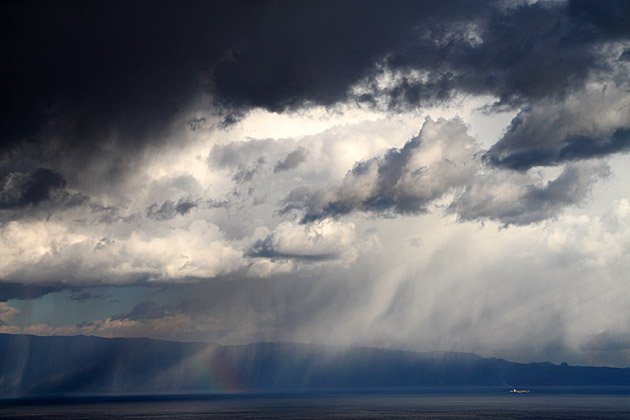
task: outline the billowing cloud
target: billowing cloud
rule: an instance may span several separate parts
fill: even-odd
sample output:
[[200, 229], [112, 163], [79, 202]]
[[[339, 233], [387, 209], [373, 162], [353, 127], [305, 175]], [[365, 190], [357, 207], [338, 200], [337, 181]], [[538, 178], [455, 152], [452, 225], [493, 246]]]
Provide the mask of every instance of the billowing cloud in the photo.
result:
[[429, 204], [453, 190], [466, 184], [477, 171], [477, 165], [474, 156], [478, 149], [474, 139], [466, 134], [466, 126], [459, 120], [434, 120], [427, 118], [419, 134], [408, 142], [400, 149], [390, 149], [383, 157], [357, 163], [354, 167], [344, 178], [340, 187], [321, 190], [295, 189], [284, 200], [285, 205], [282, 212], [286, 213], [294, 209], [305, 209], [304, 221], [314, 220], [326, 217], [347, 214], [356, 211], [368, 211], [380, 213], [416, 214], [425, 212]]
[[495, 165], [518, 170], [525, 170], [535, 166], [557, 165], [566, 162], [601, 157], [620, 152], [630, 151], [630, 100], [628, 94], [628, 85], [624, 89], [600, 87], [572, 96], [561, 102], [551, 101], [534, 105], [523, 110], [514, 118], [503, 137], [489, 149], [486, 155], [487, 161]]
[[62, 283], [72, 285], [96, 283], [127, 283], [151, 281], [180, 281], [192, 278], [205, 278], [236, 271], [244, 264], [242, 253], [223, 242], [216, 226], [202, 221], [194, 221], [188, 226], [171, 230], [164, 236], [152, 236], [144, 232], [133, 232], [123, 237], [102, 237], [77, 233], [60, 224], [37, 222], [21, 222], [13, 221], [1, 227], [0, 256], [0, 278], [10, 282], [31, 283]]
[[467, 132], [467, 128], [461, 120], [434, 120], [427, 118], [419, 134], [406, 143], [402, 149], [390, 149], [384, 156], [357, 163], [352, 170], [347, 173], [339, 187], [312, 190], [307, 188], [294, 189], [284, 200], [282, 214], [301, 209], [304, 222], [359, 212], [370, 212], [383, 216], [405, 214], [419, 214], [428, 211], [428, 207], [449, 194], [453, 197], [447, 211], [458, 215], [460, 220], [496, 220], [506, 224], [526, 224], [538, 222], [555, 216], [568, 206], [580, 204], [586, 199], [594, 182], [609, 175], [608, 165], [600, 162], [569, 165], [555, 180], [537, 186], [535, 176], [484, 166], [481, 158], [482, 152], [477, 143]]
[[499, 221], [505, 224], [528, 224], [538, 222], [556, 216], [568, 206], [576, 205], [582, 203], [588, 196], [594, 183], [599, 179], [606, 178], [609, 174], [609, 166], [603, 163], [598, 162], [567, 166], [557, 178], [538, 186], [532, 176], [506, 171], [497, 171], [480, 175], [458, 195], [450, 205], [448, 211], [457, 214], [460, 220], [481, 220], [486, 219]]

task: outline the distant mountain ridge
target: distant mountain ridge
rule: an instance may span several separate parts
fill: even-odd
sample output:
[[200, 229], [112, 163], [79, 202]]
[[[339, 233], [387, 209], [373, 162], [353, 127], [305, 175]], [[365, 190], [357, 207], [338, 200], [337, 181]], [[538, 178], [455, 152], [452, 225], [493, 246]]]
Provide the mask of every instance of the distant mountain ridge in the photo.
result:
[[204, 393], [344, 389], [501, 386], [510, 387], [555, 386], [630, 386], [630, 369], [558, 365], [550, 363], [516, 363], [494, 358], [486, 358], [470, 353], [438, 352], [423, 353], [364, 347], [344, 347], [278, 342], [228, 346], [205, 343], [178, 342], [140, 338], [104, 338], [88, 336], [50, 337], [0, 334], [0, 397], [64, 394], [125, 393]]

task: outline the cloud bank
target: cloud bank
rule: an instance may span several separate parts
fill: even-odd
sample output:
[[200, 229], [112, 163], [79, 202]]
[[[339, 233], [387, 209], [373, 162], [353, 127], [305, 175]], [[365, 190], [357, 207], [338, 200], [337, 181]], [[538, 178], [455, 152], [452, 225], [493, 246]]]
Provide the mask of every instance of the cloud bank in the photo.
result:
[[461, 350], [512, 358], [626, 365], [628, 253], [627, 181], [630, 144], [630, 6], [620, 1], [426, 1], [262, 2], [110, 3], [25, 2], [2, 5], [3, 82], [0, 118], [0, 331], [42, 334], [79, 334], [143, 336], [238, 343], [260, 340], [288, 340], [397, 347], [415, 350]]

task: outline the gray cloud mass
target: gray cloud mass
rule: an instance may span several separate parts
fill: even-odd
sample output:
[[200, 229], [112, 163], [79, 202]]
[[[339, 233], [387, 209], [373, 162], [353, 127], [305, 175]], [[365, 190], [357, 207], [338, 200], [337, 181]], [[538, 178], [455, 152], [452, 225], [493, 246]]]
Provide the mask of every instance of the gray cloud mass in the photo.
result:
[[277, 162], [274, 168], [274, 173], [283, 171], [287, 171], [295, 168], [301, 163], [306, 160], [309, 151], [302, 147], [298, 147], [298, 148], [291, 152], [282, 160]]
[[[52, 154], [38, 156], [53, 163], [62, 153], [86, 166], [115, 149], [111, 171], [126, 170], [126, 155], [139, 153], [149, 144], [156, 146], [166, 141], [161, 134], [176, 115], [190, 106], [200, 92], [211, 93], [219, 110], [239, 116], [256, 106], [279, 112], [310, 104], [330, 105], [353, 98], [352, 87], [362, 85], [363, 91], [354, 99], [368, 103], [384, 93], [388, 107], [421, 106], [445, 100], [458, 93], [493, 95], [501, 105], [518, 105], [540, 99], [562, 97], [582, 88], [592, 74], [606, 72], [608, 59], [603, 43], [627, 40], [628, 9], [613, 1], [600, 2], [594, 13], [592, 5], [579, 1], [507, 5], [503, 2], [455, 0], [445, 2], [399, 1], [394, 8], [384, 1], [355, 1], [310, 3], [266, 2], [194, 3], [183, 9], [170, 2], [154, 2], [149, 16], [141, 5], [72, 5], [68, 3], [22, 3], [5, 6], [4, 39], [7, 67], [2, 105], [2, 149], [7, 150], [23, 142], [40, 143], [54, 136], [57, 143]], [[402, 75], [379, 88], [377, 81], [385, 72]], [[116, 27], [112, 42], [103, 42], [100, 34], [109, 32]], [[81, 43], [76, 42], [76, 33], [69, 27], [81, 32]], [[159, 34], [158, 38], [142, 36], [149, 32]], [[38, 53], [22, 54], [25, 48]], [[82, 63], [78, 72], [74, 63]]]
[[546, 182], [543, 186], [534, 184], [532, 178], [504, 171], [500, 171], [487, 175], [477, 177], [471, 184], [466, 186], [462, 193], [449, 205], [448, 211], [456, 214], [460, 220], [495, 220], [505, 224], [525, 225], [542, 221], [555, 217], [559, 214], [568, 206], [581, 204], [588, 196], [594, 183], [598, 180], [605, 178], [609, 175], [610, 169], [607, 165], [599, 162], [594, 164], [569, 165], [563, 171], [556, 179]]
[[535, 185], [538, 181], [530, 175], [485, 166], [482, 159], [483, 153], [461, 120], [433, 120], [427, 119], [418, 135], [410, 140], [400, 149], [390, 149], [381, 157], [357, 163], [345, 176], [340, 186], [322, 189], [311, 189], [304, 187], [292, 190], [283, 201], [282, 214], [301, 210], [303, 223], [330, 217], [336, 217], [356, 212], [368, 212], [382, 216], [422, 214], [428, 211], [429, 206], [448, 194], [455, 195], [446, 212], [457, 214], [460, 220], [495, 220], [507, 225], [536, 223], [556, 216], [568, 206], [578, 205], [586, 199], [594, 182], [609, 175], [609, 167], [602, 162], [577, 164], [566, 167], [558, 177], [542, 186]]
[[412, 138], [400, 149], [390, 149], [383, 157], [357, 163], [351, 171], [344, 177], [341, 186], [330, 190], [316, 190], [312, 191], [303, 188], [294, 190], [284, 199], [283, 214], [295, 209], [305, 209], [303, 221], [307, 221], [346, 214], [356, 211], [368, 211], [380, 213], [418, 214], [426, 211], [429, 204], [453, 189], [465, 185], [476, 170], [476, 163], [473, 158], [475, 150], [474, 139], [466, 134], [466, 127], [460, 120], [447, 121], [427, 119], [417, 137]]
[[198, 205], [198, 204], [191, 200], [180, 198], [176, 203], [170, 200], [166, 200], [160, 205], [154, 203], [147, 208], [147, 216], [156, 220], [165, 220], [170, 219], [178, 215], [186, 215], [190, 210]]
[[567, 162], [602, 157], [615, 153], [626, 152], [630, 149], [630, 86], [626, 80], [623, 86], [595, 89], [591, 89], [569, 97], [563, 101], [542, 102], [522, 109], [513, 120], [500, 140], [494, 144], [486, 154], [485, 159], [491, 164], [518, 170], [525, 170], [537, 166], [552, 166]]

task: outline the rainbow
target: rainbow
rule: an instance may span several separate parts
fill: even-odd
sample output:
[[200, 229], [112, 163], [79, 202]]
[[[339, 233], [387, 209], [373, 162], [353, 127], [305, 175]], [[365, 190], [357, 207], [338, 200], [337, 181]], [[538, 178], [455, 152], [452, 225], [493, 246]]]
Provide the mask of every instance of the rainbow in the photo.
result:
[[220, 350], [218, 351], [213, 350], [209, 354], [207, 353], [198, 359], [196, 365], [195, 374], [201, 375], [201, 379], [204, 384], [207, 391], [211, 393], [229, 394], [246, 392], [251, 388], [244, 384], [237, 370], [233, 368], [233, 362], [225, 357]]

